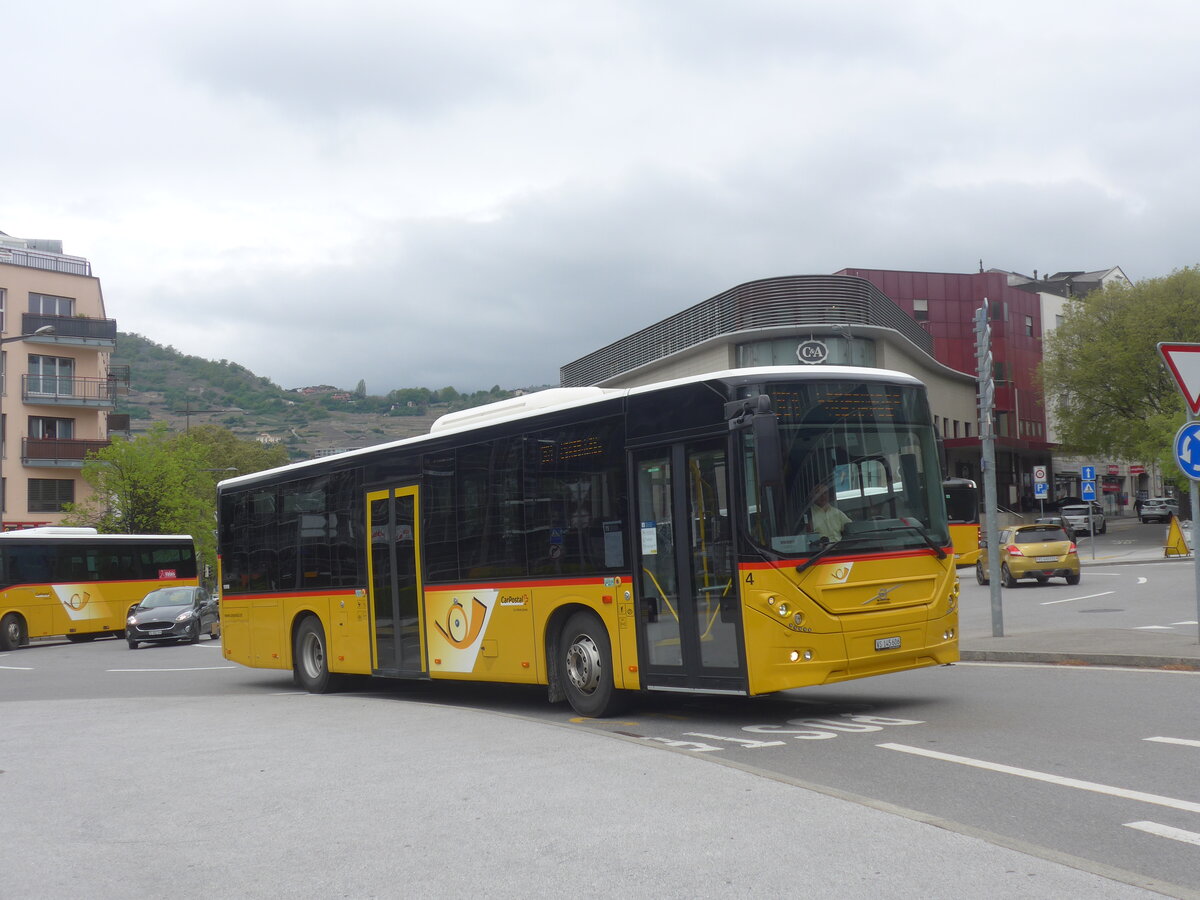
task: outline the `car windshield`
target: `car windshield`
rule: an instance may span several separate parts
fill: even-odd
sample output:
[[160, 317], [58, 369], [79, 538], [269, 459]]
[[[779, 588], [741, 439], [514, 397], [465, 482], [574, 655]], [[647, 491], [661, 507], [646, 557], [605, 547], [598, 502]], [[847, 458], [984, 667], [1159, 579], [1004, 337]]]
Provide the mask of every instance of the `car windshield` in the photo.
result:
[[142, 608], [158, 608], [191, 605], [193, 593], [189, 588], [165, 588], [150, 592], [139, 604]]
[[1054, 541], [1064, 541], [1068, 540], [1066, 533], [1060, 527], [1045, 527], [1029, 528], [1020, 530], [1015, 533], [1015, 543], [1036, 543]]

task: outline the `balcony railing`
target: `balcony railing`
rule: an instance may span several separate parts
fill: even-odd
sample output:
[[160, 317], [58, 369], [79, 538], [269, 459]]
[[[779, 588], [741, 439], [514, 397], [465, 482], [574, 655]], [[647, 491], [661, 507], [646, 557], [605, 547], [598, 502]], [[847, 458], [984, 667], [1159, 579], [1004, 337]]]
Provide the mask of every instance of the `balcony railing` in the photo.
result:
[[114, 380], [106, 378], [71, 376], [37, 375], [27, 374], [22, 376], [22, 398], [25, 403], [36, 405], [54, 405], [103, 408], [113, 406], [116, 387]]
[[[115, 346], [117, 331], [117, 320], [74, 316], [59, 316], [22, 313], [22, 334], [32, 336], [26, 339], [28, 343], [66, 343], [99, 345], [108, 347]], [[37, 329], [48, 325], [54, 328], [53, 334], [32, 337]]]
[[102, 440], [40, 438], [23, 438], [22, 443], [22, 464], [30, 466], [81, 468], [89, 453], [101, 450], [109, 445], [110, 441]]
[[0, 263], [5, 263], [69, 274], [91, 276], [90, 262], [85, 258], [31, 250], [12, 248], [0, 248]]

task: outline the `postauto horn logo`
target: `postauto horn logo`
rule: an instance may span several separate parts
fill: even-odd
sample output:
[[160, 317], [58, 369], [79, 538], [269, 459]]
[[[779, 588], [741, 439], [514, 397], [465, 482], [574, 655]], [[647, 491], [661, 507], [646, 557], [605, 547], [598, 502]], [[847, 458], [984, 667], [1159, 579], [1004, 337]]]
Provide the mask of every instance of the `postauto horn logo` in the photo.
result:
[[456, 597], [446, 612], [445, 625], [440, 621], [435, 621], [435, 626], [452, 646], [459, 649], [465, 649], [475, 642], [479, 636], [486, 619], [487, 607], [477, 598], [473, 597], [470, 614]]

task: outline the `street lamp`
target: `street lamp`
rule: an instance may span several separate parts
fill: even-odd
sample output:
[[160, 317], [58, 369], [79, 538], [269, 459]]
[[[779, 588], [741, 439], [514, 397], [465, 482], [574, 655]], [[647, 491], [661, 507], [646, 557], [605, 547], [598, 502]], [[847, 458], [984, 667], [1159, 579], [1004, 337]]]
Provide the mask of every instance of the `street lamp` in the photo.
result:
[[[4, 421], [2, 409], [2, 399], [7, 387], [7, 366], [5, 362], [1, 375], [4, 380], [0, 384], [0, 533], [4, 530], [3, 520], [5, 507], [7, 498], [6, 483], [3, 476], [3, 463], [5, 455], [7, 431]], [[21, 341], [37, 336], [51, 335], [55, 333], [55, 325], [45, 325], [40, 327], [33, 332], [0, 339], [0, 345]], [[0, 353], [0, 360], [4, 359]]]

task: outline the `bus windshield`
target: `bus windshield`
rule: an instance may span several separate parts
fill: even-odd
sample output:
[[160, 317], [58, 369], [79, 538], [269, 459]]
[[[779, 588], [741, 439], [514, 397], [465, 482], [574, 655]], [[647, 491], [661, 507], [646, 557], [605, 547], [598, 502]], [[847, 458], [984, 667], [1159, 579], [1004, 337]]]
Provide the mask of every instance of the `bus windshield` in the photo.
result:
[[830, 551], [840, 556], [925, 548], [943, 554], [949, 540], [934, 431], [923, 392], [915, 386], [867, 382], [790, 383], [765, 386], [778, 421], [782, 467], [780, 485], [763, 487], [752, 433], [742, 432], [748, 522], [747, 533], [757, 547], [775, 557], [805, 557]]

